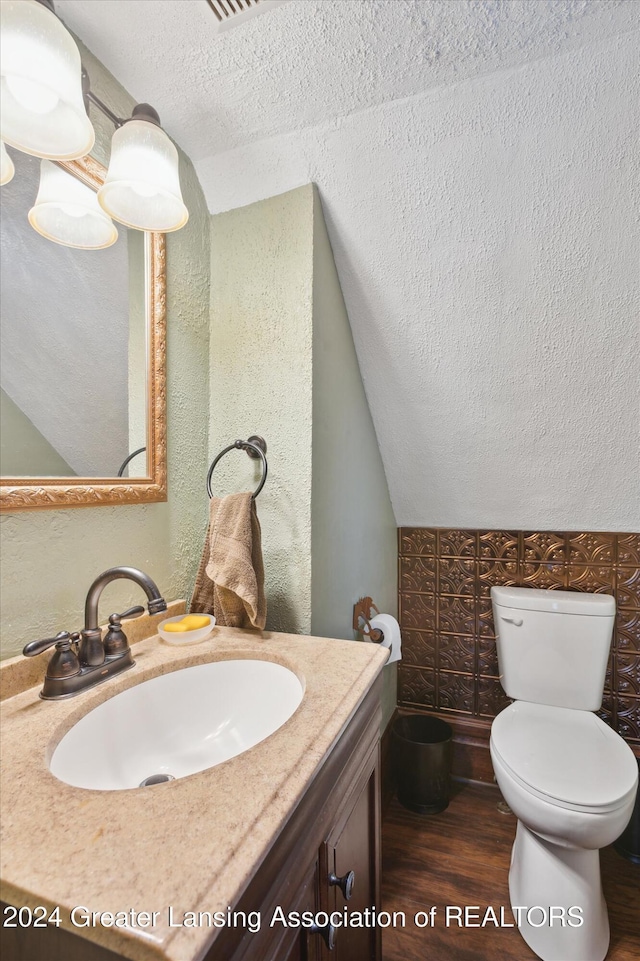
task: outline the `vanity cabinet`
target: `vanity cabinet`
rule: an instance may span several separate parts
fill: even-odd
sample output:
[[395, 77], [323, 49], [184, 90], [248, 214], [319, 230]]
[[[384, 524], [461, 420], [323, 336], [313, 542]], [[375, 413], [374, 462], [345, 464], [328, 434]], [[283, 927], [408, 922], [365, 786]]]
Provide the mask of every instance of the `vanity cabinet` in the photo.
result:
[[[290, 814], [273, 846], [263, 856], [246, 888], [232, 909], [239, 912], [260, 912], [260, 929], [253, 933], [244, 926], [219, 928], [200, 961], [381, 961], [381, 936], [378, 928], [336, 926], [334, 948], [328, 950], [329, 933], [296, 926], [295, 917], [305, 912], [360, 912], [380, 906], [380, 791], [379, 758], [380, 692], [382, 678], [379, 674], [361, 703], [343, 729], [297, 803], [293, 803]], [[0, 930], [3, 956], [14, 961], [114, 961], [139, 955], [134, 944], [123, 956], [61, 927], [43, 929]], [[212, 878], [203, 878], [204, 889]], [[346, 880], [353, 870], [353, 883]]]
[[[284, 927], [279, 919], [293, 912], [337, 912], [341, 915], [380, 907], [380, 829], [379, 700], [381, 679], [378, 678], [289, 819], [277, 841], [236, 906], [239, 911], [260, 910], [262, 924], [260, 932], [253, 934], [230, 928], [222, 929], [203, 961], [381, 961], [381, 931], [375, 926], [361, 927], [336, 926], [334, 931], [314, 931], [301, 927]], [[351, 871], [353, 875], [352, 883], [346, 881]], [[330, 951], [327, 941], [334, 942]]]

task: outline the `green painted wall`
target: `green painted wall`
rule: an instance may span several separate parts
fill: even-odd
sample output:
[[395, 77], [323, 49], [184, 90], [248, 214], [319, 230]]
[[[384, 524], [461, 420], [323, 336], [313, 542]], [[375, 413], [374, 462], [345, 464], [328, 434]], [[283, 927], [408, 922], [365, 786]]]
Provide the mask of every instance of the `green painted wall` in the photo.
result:
[[[92, 579], [112, 564], [134, 565], [150, 573], [168, 599], [184, 596], [191, 588], [202, 544], [205, 505], [204, 482], [207, 466], [209, 301], [209, 216], [203, 194], [189, 158], [180, 154], [180, 170], [185, 202], [191, 214], [187, 227], [167, 237], [168, 479], [168, 502], [158, 504], [14, 513], [0, 518], [1, 582], [0, 654], [3, 658], [18, 653], [28, 640], [82, 627], [85, 595]], [[119, 116], [129, 113], [134, 101], [88, 51], [82, 50], [83, 59], [90, 73], [93, 89]], [[117, 581], [106, 590], [100, 613], [104, 616], [141, 600], [140, 589], [126, 581]], [[97, 131], [96, 157], [105, 160], [104, 145], [112, 130], [95, 111], [91, 116]]]
[[[268, 442], [269, 479], [258, 501], [263, 537], [270, 629], [352, 638], [352, 605], [361, 594], [371, 594], [382, 610], [396, 612], [395, 522], [317, 190], [312, 184], [245, 208], [210, 217], [191, 162], [181, 154], [181, 177], [190, 219], [186, 228], [167, 237], [168, 439], [169, 494], [167, 504], [18, 513], [1, 517], [0, 530], [2, 557], [2, 657], [16, 654], [28, 640], [81, 626], [84, 601], [91, 580], [108, 567], [124, 563], [147, 570], [168, 600], [191, 593], [207, 519], [206, 472], [213, 455], [237, 438], [260, 433]], [[212, 485], [220, 493], [256, 486], [260, 467], [235, 450], [217, 468]], [[96, 92], [120, 116], [129, 112], [133, 101], [87, 51], [83, 53]], [[141, 599], [136, 586], [120, 580], [109, 587], [101, 607], [102, 617]], [[395, 702], [395, 669], [388, 669], [384, 717], [388, 717]], [[97, 117], [97, 156], [105, 160], [105, 139], [111, 133]]]
[[[396, 526], [376, 437], [365, 396], [348, 319], [316, 188], [309, 184], [279, 196], [213, 217], [211, 223], [210, 458], [234, 440], [257, 432], [268, 442], [269, 476], [257, 502], [263, 533], [269, 629], [353, 639], [352, 606], [361, 595], [371, 594], [381, 609], [395, 615], [397, 563]], [[232, 451], [217, 466], [213, 484], [216, 494], [253, 487], [260, 472], [243, 453]], [[385, 669], [384, 722], [395, 707], [396, 667]]]
[[[311, 634], [352, 638], [353, 604], [362, 596], [371, 596], [381, 611], [397, 616], [397, 529], [378, 443], [365, 394], [348, 318], [318, 192], [314, 187], [313, 228], [313, 412], [312, 475]], [[396, 707], [397, 663], [385, 669], [383, 700], [383, 728]]]
[[[269, 478], [256, 503], [262, 528], [269, 629], [309, 633], [311, 628], [311, 513], [312, 367], [313, 193], [310, 185], [252, 205], [211, 217], [211, 225], [210, 458], [234, 440], [256, 434], [263, 436], [268, 444]], [[215, 494], [255, 488], [260, 470], [244, 453], [232, 451], [218, 464], [212, 481]]]

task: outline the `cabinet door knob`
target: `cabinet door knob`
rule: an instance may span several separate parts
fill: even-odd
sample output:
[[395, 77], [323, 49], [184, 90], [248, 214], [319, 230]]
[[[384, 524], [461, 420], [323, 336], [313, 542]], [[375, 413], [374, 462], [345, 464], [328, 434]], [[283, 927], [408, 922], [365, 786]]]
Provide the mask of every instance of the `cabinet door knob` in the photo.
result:
[[309, 928], [310, 933], [316, 933], [320, 935], [324, 941], [329, 951], [333, 951], [335, 947], [335, 942], [337, 930], [336, 926], [329, 922], [324, 925], [312, 924]]
[[355, 881], [355, 872], [352, 870], [340, 878], [333, 873], [330, 873], [328, 879], [330, 886], [338, 886], [342, 891], [344, 897], [347, 901], [351, 899], [353, 893], [353, 889]]

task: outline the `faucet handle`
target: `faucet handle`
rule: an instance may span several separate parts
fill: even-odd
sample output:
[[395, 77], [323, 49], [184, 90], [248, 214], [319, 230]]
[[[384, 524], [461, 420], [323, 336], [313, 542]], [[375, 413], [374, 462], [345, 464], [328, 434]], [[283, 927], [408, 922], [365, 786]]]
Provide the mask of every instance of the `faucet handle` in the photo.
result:
[[127, 638], [122, 629], [121, 620], [127, 618], [134, 618], [144, 614], [144, 607], [140, 606], [136, 606], [127, 610], [121, 614], [114, 613], [109, 616], [109, 627], [103, 642], [104, 646], [105, 656], [112, 656], [118, 654], [123, 654], [130, 649]]
[[46, 672], [46, 677], [53, 679], [69, 677], [80, 673], [80, 665], [76, 651], [72, 649], [72, 644], [79, 640], [79, 634], [62, 631], [56, 637], [30, 642], [23, 650], [23, 654], [28, 657], [35, 656], [55, 644], [56, 650], [49, 662]]
[[109, 618], [109, 624], [111, 625], [118, 621], [129, 618], [134, 618], [144, 614], [144, 606], [135, 606], [120, 614], [112, 614]]
[[55, 637], [29, 642], [23, 649], [23, 655], [27, 657], [35, 656], [43, 652], [55, 644], [65, 641], [75, 641], [79, 638], [78, 634], [71, 635], [68, 631], [61, 631]]

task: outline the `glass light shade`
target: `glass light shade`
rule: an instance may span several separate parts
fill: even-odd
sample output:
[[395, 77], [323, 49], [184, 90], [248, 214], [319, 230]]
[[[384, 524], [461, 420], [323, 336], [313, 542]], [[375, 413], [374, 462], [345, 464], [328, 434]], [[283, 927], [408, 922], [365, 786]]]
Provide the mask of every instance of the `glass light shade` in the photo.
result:
[[4, 142], [0, 141], [0, 185], [5, 185], [14, 177], [15, 169], [13, 162], [6, 149]]
[[117, 240], [118, 234], [116, 227], [98, 204], [96, 193], [89, 187], [50, 161], [42, 160], [40, 182], [37, 198], [28, 215], [29, 222], [36, 231], [53, 242], [71, 247], [86, 249], [101, 249], [112, 245]]
[[80, 54], [73, 38], [55, 14], [35, 0], [2, 0], [0, 7], [0, 110], [1, 136], [4, 141], [30, 155], [62, 160], [76, 159], [89, 153], [94, 143], [95, 134], [83, 103]]
[[117, 129], [112, 138], [110, 162], [105, 182], [98, 192], [99, 203], [110, 216], [127, 226], [146, 231], [169, 232], [181, 228], [188, 221], [188, 212], [182, 198], [178, 170], [178, 152], [162, 129], [149, 121], [132, 119]]

